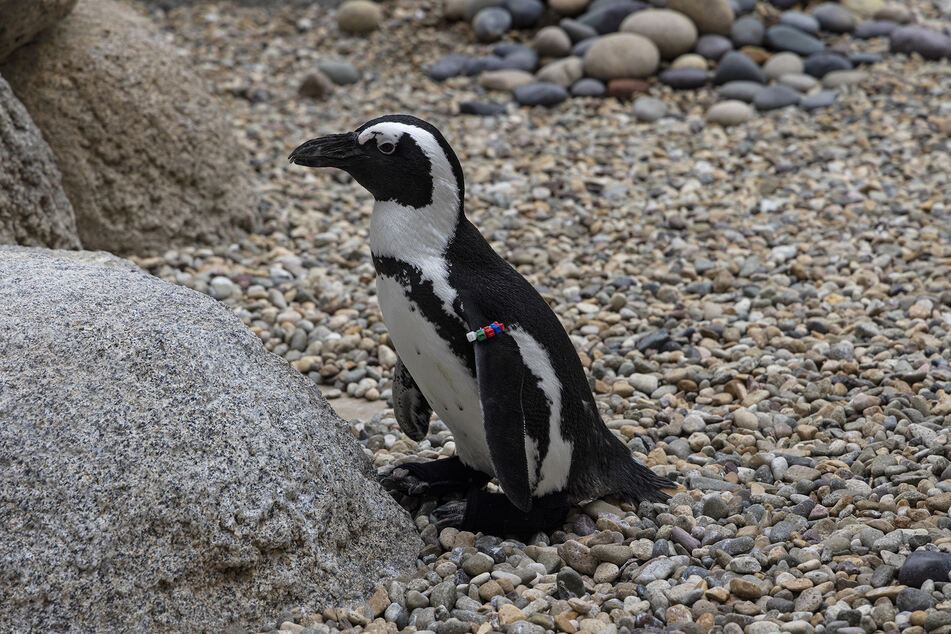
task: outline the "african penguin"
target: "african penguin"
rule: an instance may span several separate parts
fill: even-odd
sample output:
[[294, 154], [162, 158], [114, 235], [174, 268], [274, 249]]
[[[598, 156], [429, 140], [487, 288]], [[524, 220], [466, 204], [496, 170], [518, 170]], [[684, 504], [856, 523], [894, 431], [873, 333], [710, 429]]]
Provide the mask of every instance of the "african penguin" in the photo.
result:
[[[496, 533], [528, 533], [557, 525], [564, 519], [570, 504], [613, 494], [628, 502], [665, 501], [668, 496], [659, 489], [677, 486], [634, 460], [629, 450], [604, 426], [578, 355], [560, 321], [532, 285], [498, 255], [464, 215], [464, 180], [460, 162], [440, 132], [433, 125], [409, 115], [386, 115], [363, 124], [356, 131], [317, 138], [299, 145], [288, 160], [307, 167], [333, 167], [346, 171], [375, 197], [370, 229], [370, 248], [376, 273], [379, 306], [398, 356], [393, 389], [394, 410], [402, 430], [417, 441], [425, 436], [433, 410], [454, 434], [457, 457], [403, 466], [414, 491], [467, 490], [466, 504], [445, 510], [443, 519], [467, 529]], [[492, 335], [470, 341], [467, 335], [495, 323], [501, 326]], [[505, 495], [488, 493], [482, 487], [492, 477], [496, 477]]]

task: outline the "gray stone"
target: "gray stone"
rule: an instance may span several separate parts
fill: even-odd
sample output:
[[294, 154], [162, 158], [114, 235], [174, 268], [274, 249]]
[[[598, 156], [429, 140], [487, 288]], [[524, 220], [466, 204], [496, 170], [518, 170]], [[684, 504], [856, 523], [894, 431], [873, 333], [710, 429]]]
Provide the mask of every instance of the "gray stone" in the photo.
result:
[[6, 79], [50, 145], [62, 177], [63, 188], [73, 207], [79, 239], [85, 248], [142, 255], [182, 243], [228, 244], [256, 227], [259, 212], [251, 186], [251, 167], [214, 98], [152, 23], [127, 6], [110, 0], [83, 0], [69, 16], [39, 35], [34, 43], [13, 53], [0, 68], [0, 74]]
[[753, 60], [741, 52], [735, 51], [731, 51], [725, 55], [720, 61], [717, 67], [714, 77], [714, 83], [719, 84], [735, 81], [751, 81], [759, 83], [765, 83], [765, 77], [762, 71]]
[[666, 113], [666, 105], [664, 101], [656, 98], [648, 97], [640, 97], [634, 101], [632, 112], [638, 120], [646, 122], [652, 122], [663, 117]]
[[803, 69], [805, 73], [817, 78], [821, 78], [833, 71], [847, 70], [851, 70], [853, 66], [849, 59], [836, 54], [821, 52], [809, 56], [804, 62]]
[[334, 82], [334, 84], [341, 85], [346, 85], [356, 83], [360, 77], [359, 71], [351, 64], [345, 61], [331, 60], [326, 60], [318, 63], [318, 69]]
[[711, 74], [704, 69], [688, 67], [673, 68], [663, 71], [658, 78], [660, 82], [675, 89], [694, 89], [699, 88], [707, 84], [711, 78]]
[[925, 27], [912, 25], [898, 27], [892, 31], [890, 37], [890, 51], [894, 53], [917, 53], [927, 59], [937, 59], [951, 57], [951, 37], [939, 32]]
[[951, 553], [920, 550], [910, 554], [901, 567], [898, 577], [899, 583], [919, 588], [928, 580], [939, 582], [947, 582], [951, 571]]
[[736, 100], [751, 103], [757, 94], [766, 88], [762, 83], [747, 81], [731, 81], [720, 87], [718, 93], [721, 98], [729, 100]]
[[377, 483], [371, 463], [312, 383], [263, 347], [260, 340], [230, 311], [208, 296], [162, 281], [108, 254], [0, 247], [0, 410], [0, 490], [0, 530], [6, 537], [0, 549], [0, 567], [19, 582], [0, 584], [0, 630], [18, 630], [220, 630], [233, 622], [260, 622], [302, 604], [339, 604], [369, 593], [380, 578], [413, 572], [421, 543], [411, 519]]
[[512, 27], [516, 29], [526, 29], [531, 28], [537, 25], [544, 11], [545, 7], [541, 0], [503, 0], [500, 6], [508, 11], [512, 17]]
[[567, 91], [561, 86], [557, 84], [546, 82], [536, 82], [520, 86], [514, 89], [513, 94], [516, 100], [520, 105], [527, 106], [544, 106], [551, 107], [565, 101], [569, 96]]
[[0, 0], [0, 16], [3, 16], [0, 31], [0, 63], [16, 49], [32, 41], [38, 33], [48, 28], [66, 16], [76, 5], [77, 0], [33, 0], [26, 2], [19, 0]]
[[923, 611], [931, 609], [934, 605], [934, 601], [929, 593], [923, 591], [916, 588], [909, 587], [903, 589], [898, 593], [895, 604], [898, 611], [915, 611], [919, 610]]
[[535, 36], [533, 42], [536, 52], [543, 57], [563, 57], [569, 54], [571, 50], [572, 44], [570, 37], [564, 30], [557, 26], [546, 26], [538, 31]]
[[805, 110], [810, 110], [831, 107], [838, 98], [838, 92], [833, 90], [824, 90], [817, 93], [802, 98], [798, 105]]
[[447, 580], [435, 586], [431, 592], [429, 602], [434, 607], [444, 606], [447, 610], [451, 610], [455, 607], [456, 599], [456, 590], [454, 580]]
[[606, 86], [599, 80], [591, 78], [583, 78], [572, 85], [571, 90], [571, 95], [577, 97], [602, 97], [606, 92]]
[[740, 17], [731, 27], [731, 39], [735, 47], [752, 46], [757, 46], [761, 45], [765, 34], [765, 27], [760, 19], [751, 15]]
[[718, 60], [733, 48], [731, 40], [721, 35], [711, 34], [701, 35], [697, 42], [693, 50], [698, 54], [707, 59]]
[[790, 73], [782, 76], [779, 80], [781, 84], [794, 89], [801, 93], [807, 93], [813, 90], [819, 83], [815, 78], [809, 75], [805, 74]]
[[536, 79], [541, 82], [549, 82], [567, 88], [579, 80], [583, 74], [583, 66], [580, 58], [571, 56], [548, 64], [536, 73]]
[[60, 248], [78, 248], [80, 244], [78, 239], [73, 208], [62, 189], [60, 173], [51, 150], [24, 107], [16, 98], [6, 81], [0, 76], [0, 244], [14, 244]]
[[860, 39], [869, 39], [881, 37], [888, 37], [899, 26], [896, 22], [888, 21], [871, 21], [860, 24], [854, 31], [853, 36]]
[[491, 42], [496, 41], [510, 29], [512, 25], [512, 18], [510, 13], [506, 10], [499, 7], [489, 7], [483, 9], [476, 14], [472, 21], [472, 25], [473, 31], [477, 39], [482, 42]]
[[559, 21], [559, 25], [569, 36], [574, 44], [588, 38], [597, 37], [598, 33], [593, 27], [589, 26], [570, 18], [564, 18]]
[[815, 36], [819, 34], [820, 26], [819, 21], [814, 17], [798, 11], [787, 11], [780, 15], [779, 24], [790, 26], [798, 29], [804, 32]]
[[807, 56], [821, 51], [825, 48], [822, 42], [815, 37], [796, 28], [785, 24], [777, 24], [766, 30], [766, 43], [771, 47], [778, 50], [794, 52], [802, 56]]
[[837, 3], [829, 2], [825, 2], [812, 10], [811, 14], [819, 23], [822, 30], [838, 33], [844, 33], [854, 31], [856, 24], [856, 18], [849, 10]]
[[791, 74], [799, 74], [803, 72], [804, 68], [803, 60], [799, 56], [794, 53], [788, 52], [781, 52], [772, 56], [763, 66], [763, 73], [770, 79], [778, 79], [784, 75]]
[[797, 105], [801, 98], [800, 94], [795, 90], [785, 85], [775, 85], [768, 87], [756, 95], [753, 101], [754, 105], [758, 110], [765, 111], [776, 109], [792, 105]]

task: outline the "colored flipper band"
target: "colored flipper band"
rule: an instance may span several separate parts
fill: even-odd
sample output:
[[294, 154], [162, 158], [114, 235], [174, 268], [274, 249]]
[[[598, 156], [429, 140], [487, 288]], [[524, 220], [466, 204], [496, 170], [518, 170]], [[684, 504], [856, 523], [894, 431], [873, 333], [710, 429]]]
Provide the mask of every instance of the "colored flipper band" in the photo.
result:
[[484, 341], [497, 335], [502, 333], [504, 330], [504, 324], [496, 321], [489, 325], [467, 333], [466, 337], [469, 342]]

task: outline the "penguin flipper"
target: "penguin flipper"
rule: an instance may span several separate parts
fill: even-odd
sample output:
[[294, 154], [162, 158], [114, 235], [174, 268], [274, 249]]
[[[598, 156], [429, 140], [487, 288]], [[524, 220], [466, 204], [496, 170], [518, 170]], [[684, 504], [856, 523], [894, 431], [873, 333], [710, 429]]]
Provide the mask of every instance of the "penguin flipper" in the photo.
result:
[[424, 439], [428, 432], [431, 415], [433, 410], [408, 370], [398, 356], [394, 371], [392, 390], [393, 405], [396, 419], [403, 433], [413, 440], [418, 442]]
[[483, 424], [491, 460], [498, 479], [506, 496], [517, 509], [526, 512], [532, 508], [532, 495], [526, 450], [526, 415], [534, 412], [534, 407], [526, 407], [520, 385], [525, 378], [524, 365], [517, 343], [512, 337], [504, 334], [475, 346], [476, 373], [483, 416]]

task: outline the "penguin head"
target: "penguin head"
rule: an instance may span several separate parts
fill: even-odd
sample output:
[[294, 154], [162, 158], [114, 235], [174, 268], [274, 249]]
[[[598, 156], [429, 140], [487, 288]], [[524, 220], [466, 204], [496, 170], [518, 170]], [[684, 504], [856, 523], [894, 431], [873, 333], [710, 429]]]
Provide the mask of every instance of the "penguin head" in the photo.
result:
[[403, 206], [419, 209], [433, 205], [452, 205], [461, 209], [464, 195], [464, 181], [459, 160], [441, 133], [432, 125], [416, 117], [400, 114], [383, 116], [367, 122], [354, 131], [315, 138], [300, 145], [289, 156], [290, 162], [307, 167], [333, 167], [346, 171], [379, 202], [393, 202]]

